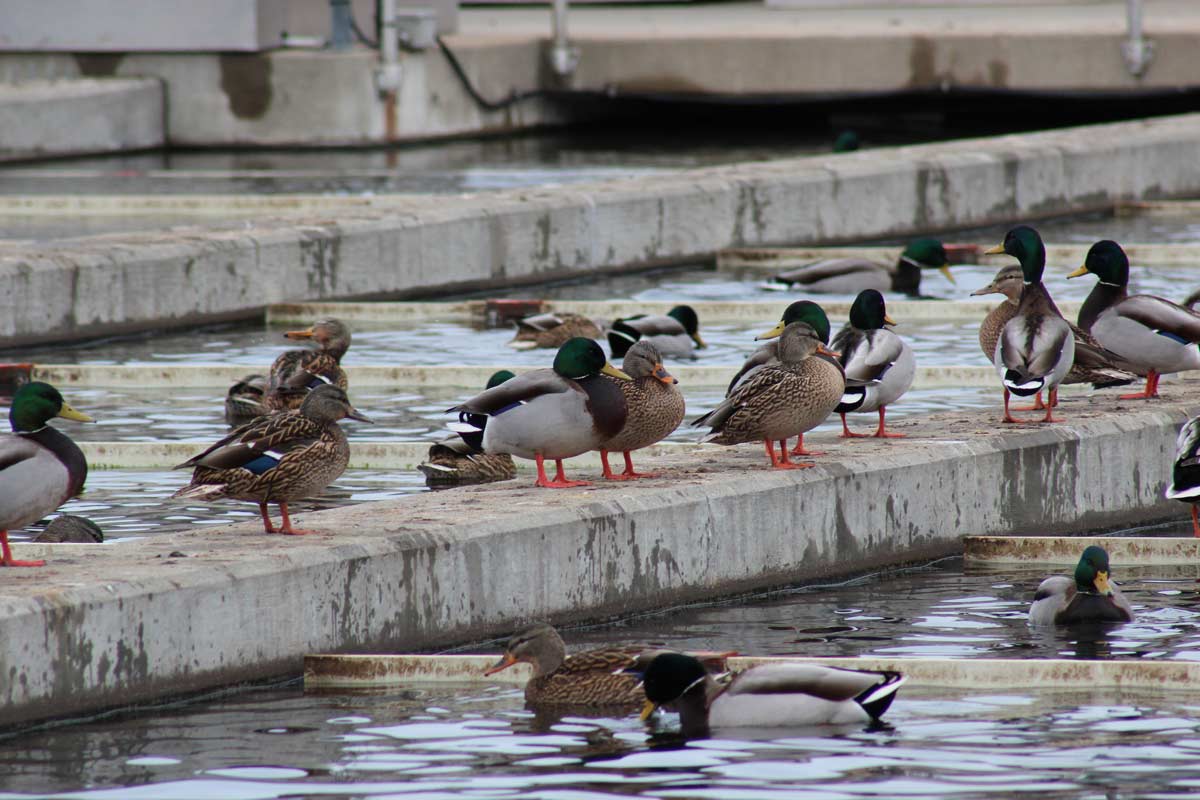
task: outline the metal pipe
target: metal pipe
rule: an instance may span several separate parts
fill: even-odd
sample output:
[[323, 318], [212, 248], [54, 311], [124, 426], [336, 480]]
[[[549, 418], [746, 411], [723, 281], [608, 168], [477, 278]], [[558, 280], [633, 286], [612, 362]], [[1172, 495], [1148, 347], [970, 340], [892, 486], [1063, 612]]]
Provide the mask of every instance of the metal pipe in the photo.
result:
[[1140, 77], [1148, 67], [1153, 58], [1154, 52], [1153, 43], [1143, 37], [1143, 9], [1142, 0], [1126, 0], [1127, 36], [1122, 48], [1128, 71], [1135, 77]]
[[578, 49], [572, 46], [569, 41], [567, 29], [568, 0], [553, 0], [552, 15], [553, 39], [551, 50], [551, 65], [554, 72], [561, 77], [566, 77], [572, 74], [578, 65], [579, 56]]
[[[380, 0], [377, 9], [377, 21], [380, 64], [376, 72], [376, 88], [380, 92], [384, 105], [385, 140], [394, 141], [398, 132], [397, 105], [397, 94], [401, 84], [402, 74], [399, 58], [399, 46], [397, 24], [397, 0]], [[394, 157], [394, 153], [389, 153], [389, 160]]]
[[336, 50], [346, 50], [352, 46], [354, 40], [352, 26], [352, 11], [349, 0], [330, 0], [331, 16], [331, 30], [329, 42], [330, 48]]

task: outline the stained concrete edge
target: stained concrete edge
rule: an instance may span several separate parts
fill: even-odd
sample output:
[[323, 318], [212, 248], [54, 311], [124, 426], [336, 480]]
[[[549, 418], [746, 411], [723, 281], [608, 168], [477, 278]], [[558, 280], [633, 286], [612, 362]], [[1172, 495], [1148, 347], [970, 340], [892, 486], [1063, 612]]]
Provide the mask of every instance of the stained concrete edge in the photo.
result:
[[507, 191], [470, 196], [416, 198], [388, 209], [286, 219], [263, 218], [254, 225], [87, 237], [44, 245], [14, 244], [0, 250], [0, 343], [2, 347], [251, 315], [278, 302], [426, 294], [439, 290], [496, 286], [706, 259], [725, 247], [815, 243], [911, 234], [1105, 208], [1130, 199], [1173, 197], [1200, 191], [1200, 115], [1190, 115], [847, 154], [732, 165], [567, 187]]
[[302, 538], [264, 536], [257, 523], [149, 538], [139, 547], [56, 557], [46, 568], [5, 570], [0, 604], [0, 726], [79, 713], [272, 675], [299, 674], [305, 652], [414, 652], [501, 633], [533, 617], [559, 622], [598, 618], [920, 560], [961, 551], [962, 535], [1078, 529], [1183, 514], [1181, 505], [1163, 500], [1178, 425], [1200, 406], [1174, 402], [1138, 408], [1076, 398], [1064, 401], [1065, 425], [1003, 430], [976, 412], [931, 416], [912, 426], [909, 440], [843, 443], [824, 433], [808, 443], [832, 451], [809, 470], [788, 473], [765, 470], [760, 446], [747, 445], [711, 454], [660, 457], [647, 464], [663, 477], [636, 483], [554, 491], [532, 488], [527, 478], [303, 515], [298, 524], [326, 532]]

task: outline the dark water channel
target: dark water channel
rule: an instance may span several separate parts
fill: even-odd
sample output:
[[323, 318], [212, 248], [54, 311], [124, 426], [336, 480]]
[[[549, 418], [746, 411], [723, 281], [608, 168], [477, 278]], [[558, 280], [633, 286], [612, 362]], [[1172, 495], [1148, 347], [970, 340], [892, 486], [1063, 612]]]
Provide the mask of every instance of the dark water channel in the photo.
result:
[[[1051, 798], [1188, 797], [1200, 789], [1200, 700], [1190, 693], [1060, 691], [1048, 686], [999, 693], [904, 688], [881, 726], [714, 731], [712, 739], [684, 742], [673, 733], [675, 721], [669, 714], [646, 727], [631, 716], [557, 716], [528, 712], [519, 691], [508, 687], [412, 688], [401, 691], [307, 695], [294, 688], [248, 691], [223, 700], [0, 738], [0, 800], [39, 797], [156, 800], [250, 800], [291, 797], [520, 798], [587, 800], [622, 797], [835, 800], [870, 797], [1004, 797], [1029, 793]], [[949, 560], [922, 569], [634, 619], [612, 626], [564, 631], [570, 647], [583, 647], [616, 641], [657, 641], [679, 647], [734, 649], [751, 654], [1200, 659], [1200, 597], [1197, 568], [1113, 570], [1140, 615], [1137, 622], [1113, 628], [1097, 640], [1080, 641], [1068, 632], [1030, 630], [1023, 617], [1042, 569], [965, 570], [959, 560]], [[464, 648], [471, 652], [498, 652], [495, 643]]]

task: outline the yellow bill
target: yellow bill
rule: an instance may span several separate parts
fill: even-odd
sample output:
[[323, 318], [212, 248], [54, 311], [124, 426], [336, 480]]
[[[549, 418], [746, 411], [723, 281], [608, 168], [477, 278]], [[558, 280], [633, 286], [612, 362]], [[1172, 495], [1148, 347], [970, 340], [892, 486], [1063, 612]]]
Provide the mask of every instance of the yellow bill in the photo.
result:
[[74, 409], [68, 404], [64, 402], [57, 416], [65, 419], [82, 422], [94, 422], [95, 420], [91, 417]]
[[939, 270], [952, 284], [956, 284], [956, 281], [948, 265], [944, 265], [939, 268]]
[[642, 722], [648, 720], [653, 715], [657, 708], [656, 704], [649, 700], [647, 700], [644, 704], [640, 713], [639, 717]]
[[983, 253], [992, 255], [997, 254], [1001, 254], [1005, 253], [1003, 244], [1000, 244], [988, 249]]
[[1072, 278], [1079, 277], [1090, 273], [1086, 265], [1083, 265], [1067, 275], [1067, 278]]
[[1094, 583], [1097, 591], [1104, 595], [1112, 595], [1113, 591], [1108, 579], [1108, 573], [1103, 571], [1097, 571]]
[[633, 380], [630, 376], [621, 370], [615, 367], [607, 361], [601, 371], [601, 373], [615, 378], [629, 381]]
[[782, 319], [775, 327], [768, 331], [755, 337], [756, 341], [761, 340], [775, 338], [781, 335], [786, 326]]

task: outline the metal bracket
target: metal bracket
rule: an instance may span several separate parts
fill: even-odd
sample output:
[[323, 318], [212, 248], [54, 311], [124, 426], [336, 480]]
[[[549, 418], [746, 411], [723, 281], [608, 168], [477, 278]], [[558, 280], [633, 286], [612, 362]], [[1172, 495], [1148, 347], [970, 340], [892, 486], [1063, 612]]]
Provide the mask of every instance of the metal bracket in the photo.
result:
[[1127, 22], [1127, 38], [1122, 44], [1121, 48], [1129, 73], [1136, 78], [1141, 77], [1153, 60], [1155, 48], [1153, 42], [1145, 38], [1143, 34], [1143, 13], [1141, 0], [1126, 0]]

